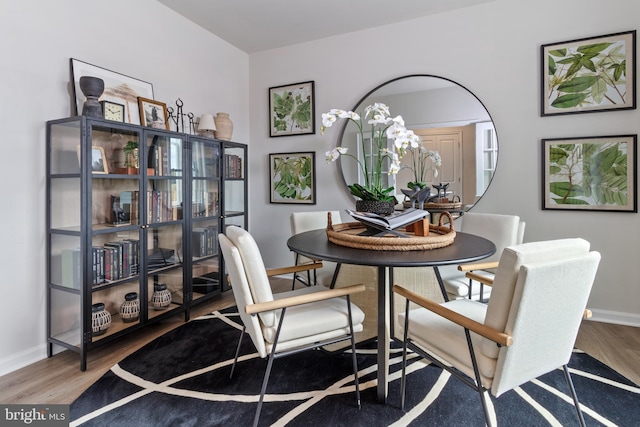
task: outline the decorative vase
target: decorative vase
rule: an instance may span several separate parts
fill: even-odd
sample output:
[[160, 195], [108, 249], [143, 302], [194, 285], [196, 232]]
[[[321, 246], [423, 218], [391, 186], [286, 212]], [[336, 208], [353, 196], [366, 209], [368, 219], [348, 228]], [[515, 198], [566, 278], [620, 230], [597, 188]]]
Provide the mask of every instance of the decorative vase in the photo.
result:
[[163, 283], [154, 284], [154, 291], [152, 297], [152, 305], [155, 310], [163, 310], [167, 308], [170, 304], [172, 299], [171, 294], [169, 290], [167, 290], [167, 285]]
[[229, 117], [228, 113], [218, 112], [215, 117], [214, 121], [216, 128], [214, 132], [215, 138], [221, 140], [230, 141], [232, 136], [233, 128], [233, 124]]
[[125, 294], [125, 300], [122, 304], [120, 308], [120, 314], [121, 320], [125, 323], [135, 322], [139, 319], [140, 309], [140, 304], [137, 292], [133, 292]]
[[93, 336], [99, 336], [104, 334], [111, 325], [111, 316], [109, 312], [105, 310], [105, 303], [96, 303], [92, 305], [92, 332]]
[[85, 95], [86, 99], [83, 106], [82, 115], [103, 118], [102, 107], [98, 100], [104, 91], [104, 81], [100, 78], [88, 76], [82, 76], [79, 80], [79, 85], [82, 92]]
[[356, 200], [356, 211], [374, 213], [382, 215], [388, 215], [394, 212], [395, 202], [391, 201], [389, 202], [385, 201], [363, 200]]

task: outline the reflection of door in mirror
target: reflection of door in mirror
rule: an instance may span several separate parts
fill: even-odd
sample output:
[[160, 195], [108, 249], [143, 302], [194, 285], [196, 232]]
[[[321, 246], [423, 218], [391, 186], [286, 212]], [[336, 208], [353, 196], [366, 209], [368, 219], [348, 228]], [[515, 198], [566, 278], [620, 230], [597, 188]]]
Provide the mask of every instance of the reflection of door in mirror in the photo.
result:
[[[429, 186], [440, 183], [449, 183], [448, 196], [459, 196], [464, 205], [471, 205], [476, 201], [475, 180], [476, 162], [475, 133], [475, 124], [464, 126], [440, 128], [413, 129], [414, 132], [422, 138], [424, 147], [429, 150], [435, 150], [440, 153], [443, 165], [439, 168], [438, 175], [435, 179], [430, 172], [425, 180]], [[412, 172], [408, 169], [402, 169], [396, 178], [398, 189], [407, 188], [407, 183], [413, 179]], [[435, 190], [431, 189], [434, 195]]]

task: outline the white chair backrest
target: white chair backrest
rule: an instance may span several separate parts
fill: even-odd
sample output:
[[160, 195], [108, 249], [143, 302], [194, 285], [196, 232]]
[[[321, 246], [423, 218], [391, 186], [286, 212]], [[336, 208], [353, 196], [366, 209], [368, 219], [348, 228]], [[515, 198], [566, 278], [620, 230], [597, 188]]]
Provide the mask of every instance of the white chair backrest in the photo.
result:
[[482, 260], [484, 262], [499, 261], [502, 251], [507, 247], [521, 243], [524, 235], [524, 222], [521, 221], [519, 216], [512, 215], [477, 213], [465, 213], [462, 218], [462, 222], [461, 231], [480, 236], [491, 240], [496, 246], [496, 253], [490, 257]]
[[[291, 229], [291, 234], [296, 234], [317, 229], [324, 229], [327, 227], [328, 211], [310, 211], [306, 212], [293, 212], [290, 217]], [[332, 224], [338, 224], [342, 223], [341, 217], [339, 211], [331, 211]]]
[[221, 233], [218, 237], [221, 250], [224, 257], [226, 269], [230, 277], [231, 287], [240, 317], [256, 348], [261, 357], [266, 357], [267, 352], [264, 339], [258, 317], [250, 315], [245, 312], [245, 307], [255, 302], [251, 293], [242, 258], [238, 249], [231, 240]]
[[[531, 257], [529, 253], [519, 258], [524, 260], [519, 269], [506, 325], [504, 331], [513, 337], [513, 345], [500, 349], [491, 393], [497, 396], [522, 384], [568, 363], [571, 356], [582, 318], [595, 277], [600, 259], [599, 252], [589, 252], [589, 246], [583, 242], [576, 241], [574, 245], [564, 246], [565, 241], [558, 246], [551, 241], [544, 252], [552, 252], [556, 255], [542, 258], [538, 255]], [[492, 295], [490, 305], [494, 300], [497, 290]], [[545, 244], [539, 247], [544, 250]]]

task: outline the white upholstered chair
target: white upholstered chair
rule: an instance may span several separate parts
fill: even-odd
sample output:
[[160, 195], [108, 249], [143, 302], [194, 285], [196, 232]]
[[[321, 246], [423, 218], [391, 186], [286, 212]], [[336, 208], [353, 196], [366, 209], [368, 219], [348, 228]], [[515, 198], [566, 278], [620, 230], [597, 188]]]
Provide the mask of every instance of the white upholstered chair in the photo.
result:
[[466, 213], [461, 217], [462, 223], [460, 231], [480, 236], [490, 240], [496, 245], [496, 253], [490, 257], [483, 260], [479, 263], [440, 267], [439, 271], [449, 299], [467, 298], [477, 300], [485, 300], [490, 297], [491, 289], [484, 286], [481, 281], [478, 286], [473, 286], [474, 281], [465, 274], [472, 271], [480, 277], [493, 279], [499, 258], [506, 247], [522, 243], [524, 238], [525, 222], [521, 220], [519, 216], [512, 215], [477, 213]]
[[[274, 359], [309, 349], [350, 339], [351, 345], [357, 403], [360, 408], [360, 398], [354, 334], [362, 330], [364, 314], [358, 307], [350, 302], [350, 295], [354, 293], [364, 291], [364, 284], [330, 290], [322, 286], [305, 287], [297, 290], [273, 295], [268, 277], [258, 246], [252, 236], [244, 229], [234, 226], [226, 227], [226, 234], [219, 234], [219, 241], [236, 303], [244, 327], [240, 337], [230, 377], [235, 369], [244, 331], [248, 333], [261, 358], [269, 358], [254, 419], [254, 427], [258, 423], [265, 392]], [[300, 266], [295, 268], [286, 268], [271, 270], [272, 275], [290, 273], [310, 266]]]
[[[567, 367], [582, 318], [589, 314], [585, 308], [600, 260], [600, 253], [590, 250], [589, 242], [576, 238], [530, 243], [509, 247], [503, 251], [494, 279], [492, 296], [487, 305], [468, 299], [459, 299], [439, 304], [396, 285], [393, 291], [407, 299], [407, 311], [402, 314], [404, 335], [403, 374], [401, 383], [402, 407], [404, 402], [407, 347], [452, 373], [479, 393], [487, 425], [495, 424], [487, 411], [486, 390], [497, 397], [509, 390], [562, 366], [580, 422], [585, 424]], [[422, 307], [414, 310], [408, 310], [410, 300]]]
[[[328, 211], [308, 211], [304, 212], [293, 212], [290, 217], [291, 233], [293, 235], [308, 231], [319, 229], [326, 229], [328, 222]], [[334, 287], [341, 265], [333, 262], [323, 261], [323, 266], [306, 274], [306, 280], [297, 273], [294, 274], [293, 287], [298, 280], [308, 286], [318, 284], [323, 285], [330, 288]], [[295, 264], [297, 265], [315, 261], [298, 254], [295, 254]], [[330, 211], [333, 225], [342, 223], [341, 217], [339, 211]], [[311, 277], [313, 273], [313, 280]]]

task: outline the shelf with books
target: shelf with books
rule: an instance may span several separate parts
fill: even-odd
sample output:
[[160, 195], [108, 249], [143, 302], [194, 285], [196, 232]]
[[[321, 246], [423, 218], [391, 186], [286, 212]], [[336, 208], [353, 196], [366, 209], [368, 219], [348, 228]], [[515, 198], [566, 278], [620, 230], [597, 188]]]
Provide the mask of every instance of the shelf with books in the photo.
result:
[[[213, 298], [227, 288], [223, 263], [218, 251], [217, 233], [229, 222], [247, 227], [246, 197], [246, 145], [83, 116], [47, 121], [47, 308], [48, 354], [53, 355], [54, 346], [80, 352], [81, 369], [85, 370], [88, 351], [169, 316], [183, 314], [188, 319], [192, 305]], [[140, 306], [139, 317], [129, 323], [120, 317], [119, 308], [134, 293]], [[93, 330], [93, 310], [110, 319], [105, 332]], [[154, 294], [160, 288], [167, 307], [158, 307]], [[226, 206], [237, 212], [237, 217], [225, 218], [225, 196], [229, 197]], [[225, 176], [234, 164], [230, 177], [228, 186]]]

